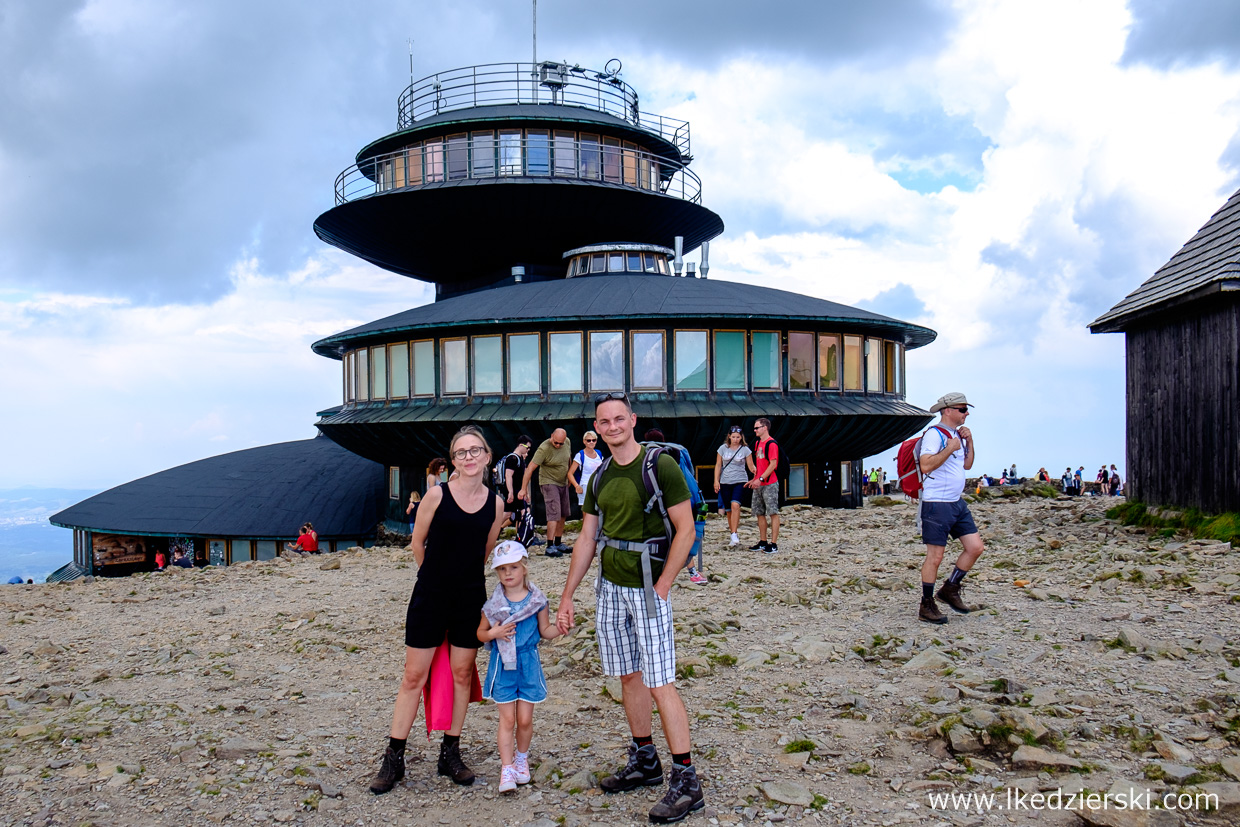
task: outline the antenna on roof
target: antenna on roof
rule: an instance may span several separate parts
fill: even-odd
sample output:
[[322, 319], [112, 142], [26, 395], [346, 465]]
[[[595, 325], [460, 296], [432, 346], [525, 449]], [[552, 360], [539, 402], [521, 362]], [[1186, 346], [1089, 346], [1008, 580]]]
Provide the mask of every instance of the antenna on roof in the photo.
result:
[[410, 79], [410, 85], [412, 88], [414, 81], [413, 51], [414, 39], [410, 38], [408, 40]]
[[534, 103], [539, 103], [538, 82], [537, 35], [537, 0], [532, 0], [532, 38], [533, 38], [531, 71], [533, 98]]

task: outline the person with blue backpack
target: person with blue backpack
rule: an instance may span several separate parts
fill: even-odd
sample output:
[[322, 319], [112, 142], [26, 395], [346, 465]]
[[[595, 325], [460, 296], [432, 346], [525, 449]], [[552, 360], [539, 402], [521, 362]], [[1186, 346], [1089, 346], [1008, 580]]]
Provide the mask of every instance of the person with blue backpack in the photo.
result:
[[651, 736], [654, 703], [673, 759], [667, 792], [648, 813], [652, 823], [675, 822], [704, 807], [703, 789], [692, 762], [689, 717], [676, 686], [676, 661], [670, 588], [687, 559], [695, 537], [689, 489], [674, 448], [637, 443], [634, 432], [637, 419], [624, 392], [612, 392], [596, 397], [595, 428], [612, 453], [595, 475], [586, 491], [582, 530], [574, 546], [568, 574], [557, 612], [557, 625], [563, 634], [573, 627], [575, 615], [573, 596], [599, 553], [600, 573], [596, 586], [595, 637], [604, 674], [620, 678], [623, 705], [632, 737], [625, 766], [599, 783], [605, 793], [616, 793], [664, 784], [663, 768]]

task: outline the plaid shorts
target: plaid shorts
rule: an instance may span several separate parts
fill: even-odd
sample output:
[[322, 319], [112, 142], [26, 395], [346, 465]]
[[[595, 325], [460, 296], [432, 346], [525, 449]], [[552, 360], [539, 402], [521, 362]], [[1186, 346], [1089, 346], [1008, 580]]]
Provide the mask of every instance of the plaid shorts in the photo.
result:
[[596, 635], [604, 674], [611, 676], [622, 676], [641, 671], [644, 686], [657, 687], [675, 682], [676, 664], [671, 604], [654, 594], [657, 616], [647, 617], [644, 589], [618, 586], [600, 576], [596, 585]]

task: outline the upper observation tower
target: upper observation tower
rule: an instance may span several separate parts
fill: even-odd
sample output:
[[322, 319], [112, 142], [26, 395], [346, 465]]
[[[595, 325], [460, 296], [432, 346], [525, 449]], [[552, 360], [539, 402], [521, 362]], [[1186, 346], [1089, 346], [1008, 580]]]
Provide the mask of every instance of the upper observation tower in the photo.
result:
[[397, 130], [365, 146], [335, 181], [335, 206], [318, 217], [313, 228], [321, 239], [385, 269], [436, 284], [437, 299], [513, 281], [514, 268], [522, 268], [525, 281], [564, 277], [563, 253], [604, 240], [633, 240], [670, 248], [679, 235], [687, 252], [723, 232], [722, 219], [702, 205], [701, 181], [690, 169], [690, 131], [688, 122], [642, 111], [637, 91], [619, 78], [619, 61], [611, 61], [603, 72], [557, 62], [488, 64], [442, 72], [412, 83], [397, 99]]

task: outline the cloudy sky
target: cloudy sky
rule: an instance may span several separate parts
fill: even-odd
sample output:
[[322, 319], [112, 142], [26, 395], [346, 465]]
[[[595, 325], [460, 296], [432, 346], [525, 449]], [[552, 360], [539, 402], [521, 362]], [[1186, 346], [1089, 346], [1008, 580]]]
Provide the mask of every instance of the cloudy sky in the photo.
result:
[[[545, 0], [539, 4], [539, 56], [598, 68], [615, 56], [648, 111], [690, 120], [705, 201], [728, 225], [712, 251], [712, 277], [774, 286], [877, 310], [939, 330], [937, 343], [909, 355], [909, 400], [926, 407], [946, 390], [964, 390], [975, 404], [980, 471], [1016, 461], [1022, 470], [1123, 462], [1123, 336], [1091, 336], [1085, 326], [1151, 274], [1240, 186], [1240, 5], [1226, 0], [1046, 2], [741, 2], [737, 0], [635, 0], [614, 6]], [[2, 486], [102, 488], [210, 454], [314, 435], [314, 412], [340, 402], [339, 364], [310, 353], [316, 338], [431, 300], [427, 285], [376, 270], [318, 242], [310, 225], [332, 202], [332, 181], [362, 145], [395, 129], [396, 97], [409, 81], [408, 38], [414, 38], [414, 74], [480, 63], [531, 59], [529, 1], [326, 0], [0, 0], [0, 387], [4, 387]]]

